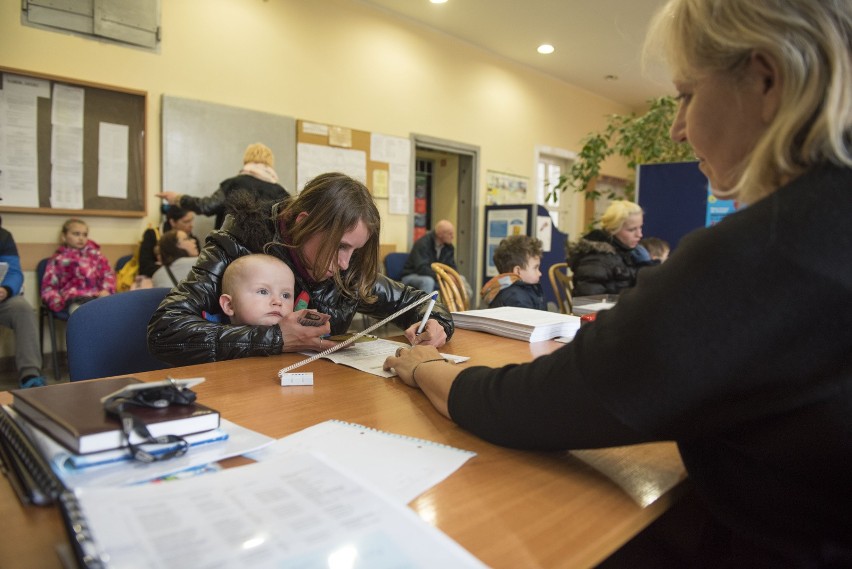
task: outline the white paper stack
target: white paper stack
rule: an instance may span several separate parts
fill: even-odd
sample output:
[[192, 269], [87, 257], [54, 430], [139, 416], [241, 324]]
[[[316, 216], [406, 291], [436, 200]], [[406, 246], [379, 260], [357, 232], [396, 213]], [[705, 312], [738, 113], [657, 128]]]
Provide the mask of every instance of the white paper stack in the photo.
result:
[[492, 309], [472, 310], [452, 313], [456, 328], [475, 330], [529, 342], [543, 341], [558, 337], [573, 338], [580, 326], [581, 320], [576, 316], [534, 309], [514, 307], [501, 307]]

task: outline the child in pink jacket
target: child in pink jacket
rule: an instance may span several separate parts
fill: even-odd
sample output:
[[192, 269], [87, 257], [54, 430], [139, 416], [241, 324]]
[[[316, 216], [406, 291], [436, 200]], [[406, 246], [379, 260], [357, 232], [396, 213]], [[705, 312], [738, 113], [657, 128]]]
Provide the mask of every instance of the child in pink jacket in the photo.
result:
[[48, 261], [41, 285], [41, 297], [51, 310], [56, 311], [67, 310], [70, 314], [83, 303], [99, 297], [115, 293], [115, 275], [108, 260], [101, 252], [97, 243], [88, 239], [88, 226], [81, 219], [71, 218], [63, 224], [61, 238], [62, 242], [54, 255]]

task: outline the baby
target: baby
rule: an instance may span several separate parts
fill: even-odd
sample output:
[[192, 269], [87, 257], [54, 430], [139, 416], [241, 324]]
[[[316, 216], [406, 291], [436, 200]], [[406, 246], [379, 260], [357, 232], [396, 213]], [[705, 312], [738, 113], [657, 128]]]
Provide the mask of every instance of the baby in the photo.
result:
[[281, 260], [273, 256], [264, 254], [253, 254], [238, 258], [228, 265], [223, 276], [222, 291], [219, 301], [222, 310], [230, 319], [232, 325], [260, 325], [273, 326], [278, 324], [285, 316], [293, 311], [295, 280], [292, 270]]

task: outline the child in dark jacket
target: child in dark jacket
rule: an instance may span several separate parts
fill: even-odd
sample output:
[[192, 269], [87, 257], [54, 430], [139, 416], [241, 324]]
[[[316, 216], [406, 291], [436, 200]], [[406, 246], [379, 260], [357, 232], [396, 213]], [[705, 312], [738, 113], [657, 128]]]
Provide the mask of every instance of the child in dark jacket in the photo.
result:
[[524, 235], [515, 235], [502, 240], [494, 252], [494, 262], [499, 272], [517, 275], [517, 279], [500, 279], [501, 289], [494, 299], [489, 303], [489, 308], [509, 306], [546, 310], [546, 304], [540, 282], [541, 273], [540, 266], [542, 251], [542, 243], [539, 239]]

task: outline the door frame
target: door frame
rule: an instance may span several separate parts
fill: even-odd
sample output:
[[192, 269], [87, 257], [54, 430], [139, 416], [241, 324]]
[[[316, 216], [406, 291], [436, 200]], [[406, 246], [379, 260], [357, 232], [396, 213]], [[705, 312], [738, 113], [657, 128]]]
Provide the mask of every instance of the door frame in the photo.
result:
[[[456, 243], [455, 248], [456, 262], [459, 272], [467, 278], [475, 292], [478, 288], [477, 277], [479, 273], [479, 257], [476, 253], [479, 249], [480, 240], [478, 215], [480, 206], [479, 202], [478, 181], [480, 147], [455, 141], [414, 133], [411, 137], [411, 164], [415, 163], [417, 149], [447, 152], [459, 156], [459, 175], [457, 197]], [[412, 204], [414, 197], [414, 167], [411, 171], [410, 189]], [[408, 233], [411, 236], [413, 229], [413, 216], [409, 216]]]

